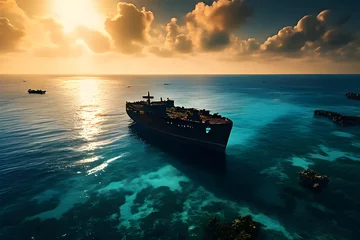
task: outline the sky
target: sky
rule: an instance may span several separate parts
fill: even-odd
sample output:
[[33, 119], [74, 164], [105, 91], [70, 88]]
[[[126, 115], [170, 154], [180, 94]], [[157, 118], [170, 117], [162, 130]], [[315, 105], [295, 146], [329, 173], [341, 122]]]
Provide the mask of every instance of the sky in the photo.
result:
[[360, 8], [360, 2], [355, 0], [217, 0], [213, 1], [177, 0], [131, 0], [127, 1], [107, 0], [0, 0], [0, 74], [293, 74], [317, 74], [360, 73], [360, 17], [357, 12]]

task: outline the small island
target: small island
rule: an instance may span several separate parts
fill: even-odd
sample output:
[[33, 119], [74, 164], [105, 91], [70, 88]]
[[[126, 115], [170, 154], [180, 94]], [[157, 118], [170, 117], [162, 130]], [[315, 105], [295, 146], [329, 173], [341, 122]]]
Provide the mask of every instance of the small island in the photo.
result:
[[339, 113], [329, 111], [321, 110], [315, 110], [314, 113], [315, 116], [321, 116], [326, 117], [333, 121], [335, 123], [341, 126], [360, 126], [360, 117], [358, 116], [352, 116], [342, 115]]
[[306, 169], [306, 170], [299, 172], [300, 183], [304, 186], [304, 187], [309, 188], [316, 192], [320, 192], [321, 191], [327, 186], [329, 182], [329, 178], [325, 175], [322, 176], [313, 170], [311, 169]]
[[356, 100], [360, 100], [360, 94], [358, 93], [352, 93], [348, 92], [350, 93], [346, 93], [346, 97], [350, 99]]

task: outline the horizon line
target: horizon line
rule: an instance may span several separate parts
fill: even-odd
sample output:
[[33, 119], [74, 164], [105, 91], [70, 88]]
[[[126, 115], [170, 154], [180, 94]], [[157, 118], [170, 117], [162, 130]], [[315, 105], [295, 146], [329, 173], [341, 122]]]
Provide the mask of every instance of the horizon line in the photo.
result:
[[231, 76], [235, 76], [258, 75], [360, 75], [360, 73], [232, 73], [187, 73], [181, 74], [177, 73], [173, 74], [159, 73], [151, 73], [147, 74], [123, 73], [124, 74], [118, 73], [111, 74], [107, 73], [74, 73], [0, 73], [0, 76], [11, 75], [36, 75], [59, 76], [222, 76], [226, 75]]

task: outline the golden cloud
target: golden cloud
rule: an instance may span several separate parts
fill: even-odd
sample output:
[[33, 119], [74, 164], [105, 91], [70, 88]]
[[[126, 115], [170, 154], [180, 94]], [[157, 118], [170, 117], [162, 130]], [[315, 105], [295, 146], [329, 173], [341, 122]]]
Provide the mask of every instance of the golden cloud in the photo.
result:
[[177, 19], [176, 18], [172, 18], [170, 22], [166, 25], [165, 32], [166, 30], [166, 35], [164, 45], [164, 47], [161, 47], [153, 46], [148, 50], [152, 53], [158, 56], [163, 57], [171, 57], [175, 55], [177, 54], [175, 53], [191, 53], [193, 50], [193, 45], [192, 41], [188, 36], [184, 34], [180, 27], [177, 23]]
[[6, 18], [11, 21], [12, 25], [16, 27], [21, 29], [25, 29], [26, 22], [28, 18], [26, 14], [18, 5], [15, 0], [0, 0], [0, 16], [4, 18]]
[[76, 30], [76, 35], [86, 43], [86, 44], [93, 52], [98, 53], [102, 53], [110, 51], [111, 46], [110, 41], [110, 39], [105, 35], [98, 31], [91, 29], [90, 29], [83, 26], [82, 27], [78, 27]]
[[4, 53], [16, 51], [19, 43], [21, 39], [25, 36], [25, 32], [24, 31], [13, 26], [7, 18], [0, 18], [0, 53]]
[[64, 27], [60, 23], [55, 20], [51, 18], [40, 19], [40, 23], [44, 28], [45, 33], [47, 34], [51, 42], [51, 46], [45, 46], [38, 48], [34, 49], [35, 56], [42, 57], [77, 57], [81, 56], [84, 50], [83, 46], [77, 43], [76, 44], [76, 39], [74, 35], [68, 34], [64, 32]]
[[127, 54], [131, 54], [141, 52], [143, 47], [148, 41], [150, 37], [149, 34], [150, 26], [154, 19], [154, 14], [150, 11], [146, 11], [144, 7], [142, 10], [137, 9], [135, 5], [128, 3], [119, 2], [118, 5], [118, 14], [113, 18], [107, 18], [105, 22], [105, 29], [109, 34], [114, 42], [115, 48], [119, 52]]
[[232, 32], [245, 23], [248, 18], [252, 13], [243, 0], [219, 0], [213, 2], [212, 5], [206, 5], [205, 3], [201, 2], [196, 5], [194, 10], [186, 14], [184, 26], [179, 26], [176, 18], [172, 18], [170, 22], [166, 26], [166, 39], [162, 47], [153, 46], [150, 51], [158, 56], [167, 57], [173, 56], [179, 53], [190, 53], [194, 51], [200, 52], [215, 51], [220, 51], [229, 46]]
[[196, 5], [194, 10], [186, 15], [186, 26], [189, 32], [189, 35], [196, 47], [200, 48], [200, 50], [208, 51], [221, 50], [226, 48], [230, 43], [230, 37], [232, 32], [245, 23], [252, 14], [252, 10], [247, 6], [243, 0], [219, 0], [214, 2], [211, 6], [204, 4], [206, 3], [201, 2]]

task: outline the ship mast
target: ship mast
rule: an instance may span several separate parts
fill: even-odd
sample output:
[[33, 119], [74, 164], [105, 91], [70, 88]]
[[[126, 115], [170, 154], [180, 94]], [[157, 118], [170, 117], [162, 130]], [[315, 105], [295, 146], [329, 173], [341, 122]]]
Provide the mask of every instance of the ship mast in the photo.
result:
[[148, 90], [148, 95], [147, 96], [143, 96], [144, 99], [147, 99], [148, 104], [150, 105], [150, 99], [151, 99], [155, 98], [152, 96], [151, 97], [149, 92]]

